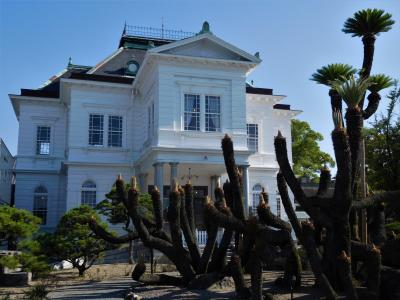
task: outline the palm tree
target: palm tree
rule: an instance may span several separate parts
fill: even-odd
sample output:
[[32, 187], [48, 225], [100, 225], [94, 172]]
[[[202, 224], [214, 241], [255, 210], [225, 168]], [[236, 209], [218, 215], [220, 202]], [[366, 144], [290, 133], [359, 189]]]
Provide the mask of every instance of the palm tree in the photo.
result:
[[368, 105], [364, 111], [363, 110], [363, 115], [364, 119], [368, 119], [371, 115], [375, 113], [378, 107], [381, 97], [379, 93], [382, 90], [388, 88], [394, 84], [394, 81], [389, 76], [382, 74], [378, 74], [376, 75], [372, 75], [370, 76], [371, 82], [372, 84], [367, 89], [371, 92], [368, 96]]
[[335, 63], [336, 64], [331, 64], [324, 66], [319, 69], [312, 75], [310, 80], [317, 82], [318, 84], [322, 84], [330, 87], [329, 94], [331, 99], [331, 103], [332, 111], [342, 112], [342, 100], [340, 96], [335, 89], [332, 88], [332, 82], [339, 80], [347, 80], [356, 73], [356, 69], [351, 66], [347, 64]]
[[374, 45], [376, 38], [380, 33], [389, 31], [392, 27], [395, 21], [391, 19], [392, 15], [380, 9], [364, 9], [366, 10], [361, 10], [355, 13], [353, 17], [347, 19], [342, 30], [345, 33], [350, 34], [354, 37], [362, 37], [362, 41], [364, 45], [364, 56], [361, 77], [364, 78], [369, 77], [371, 71], [374, 53]]

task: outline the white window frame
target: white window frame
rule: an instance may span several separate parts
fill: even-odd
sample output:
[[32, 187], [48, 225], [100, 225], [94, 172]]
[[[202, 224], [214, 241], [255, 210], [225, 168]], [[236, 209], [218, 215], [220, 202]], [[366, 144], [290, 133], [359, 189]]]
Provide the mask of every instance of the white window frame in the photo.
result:
[[[37, 125], [36, 130], [36, 141], [35, 154], [41, 156], [49, 156], [51, 152], [51, 140], [52, 140], [51, 136], [52, 130], [51, 126], [45, 125]], [[39, 140], [39, 128], [48, 128], [48, 141], [46, 140]], [[42, 153], [42, 144], [46, 144], [47, 143], [48, 145], [46, 149], [47, 149], [47, 153]]]
[[[221, 132], [221, 98], [219, 95], [215, 95], [208, 94], [204, 95], [204, 131], [209, 132]], [[214, 98], [218, 99], [218, 112], [207, 112], [207, 98]], [[215, 126], [215, 130], [211, 130], [208, 128], [207, 127], [207, 116], [218, 116], [219, 127]]]
[[[47, 221], [48, 205], [48, 191], [46, 187], [42, 185], [40, 185], [35, 188], [34, 192], [33, 203], [33, 207], [32, 211], [33, 215], [39, 217], [42, 221], [42, 225], [46, 225]], [[42, 206], [37, 204], [40, 201], [44, 201], [45, 204], [44, 207], [40, 207]], [[41, 192], [40, 189], [44, 189]]]
[[[257, 184], [253, 185], [252, 192], [252, 206], [253, 214], [256, 214], [258, 203], [259, 203], [260, 195], [263, 189], [263, 186], [259, 183], [255, 183]], [[258, 188], [259, 186], [259, 189], [255, 189], [256, 187]]]
[[[93, 208], [97, 205], [97, 187], [96, 183], [92, 180], [89, 179], [84, 181], [81, 186], [81, 205], [87, 205]], [[93, 197], [94, 194], [94, 202], [90, 200], [93, 200], [93, 199], [87, 199], [88, 196]], [[91, 186], [84, 186], [86, 185], [90, 185], [91, 183]]]
[[[105, 126], [105, 119], [105, 114], [99, 113], [90, 113], [89, 116], [88, 129], [89, 127], [88, 134], [88, 142], [89, 146], [98, 147], [102, 147], [104, 146]], [[91, 128], [91, 124], [92, 116], [101, 116], [102, 118], [102, 125], [101, 129], [99, 129]], [[94, 143], [91, 139], [91, 134], [97, 134], [95, 133], [101, 134], [101, 143]]]
[[[107, 145], [108, 147], [112, 147], [121, 148], [123, 145], [123, 121], [123, 116], [119, 115], [113, 115], [109, 114], [111, 115], [107, 115], [107, 122], [108, 120], [107, 129]], [[117, 130], [110, 128], [112, 122], [110, 122], [111, 117], [112, 118], [120, 118], [121, 127]], [[120, 144], [118, 145], [112, 144], [111, 141], [112, 143], [111, 139], [113, 134], [119, 134], [120, 136]]]
[[[183, 96], [183, 130], [186, 131], [202, 131], [202, 111], [204, 111], [204, 107], [203, 109], [202, 106], [201, 95], [197, 93], [184, 93]], [[186, 108], [186, 96], [192, 96], [196, 97], [196, 100], [198, 100], [198, 107], [199, 111], [187, 111]], [[189, 129], [189, 126], [186, 126], [186, 116], [189, 114], [196, 117], [198, 124], [199, 125], [194, 128], [196, 129]]]
[[[249, 150], [250, 151], [254, 153], [260, 152], [259, 151], [259, 125], [256, 123], [248, 123], [246, 124], [247, 140], [247, 146]], [[250, 136], [249, 131], [249, 127], [252, 127], [250, 126], [254, 126], [256, 130], [256, 136]], [[250, 141], [255, 142], [255, 149], [251, 147], [250, 146]]]
[[279, 194], [277, 192], [276, 197], [276, 214], [280, 219], [281, 217], [281, 206], [282, 208], [281, 202], [281, 198]]
[[[222, 132], [223, 122], [223, 116], [222, 109], [223, 99], [222, 95], [218, 94], [211, 93], [205, 92], [195, 92], [190, 91], [182, 93], [182, 113], [181, 117], [182, 119], [182, 123], [181, 131], [192, 132], [215, 133]], [[186, 111], [185, 106], [186, 95], [194, 95], [199, 97], [199, 112], [196, 112], [199, 118], [199, 126], [197, 130], [190, 129], [186, 129], [186, 123], [185, 121], [186, 117], [186, 113], [193, 113]], [[219, 113], [206, 113], [206, 97], [214, 97], [219, 98]], [[209, 130], [206, 126], [206, 119], [207, 115], [219, 115], [219, 127], [216, 127], [216, 130]]]

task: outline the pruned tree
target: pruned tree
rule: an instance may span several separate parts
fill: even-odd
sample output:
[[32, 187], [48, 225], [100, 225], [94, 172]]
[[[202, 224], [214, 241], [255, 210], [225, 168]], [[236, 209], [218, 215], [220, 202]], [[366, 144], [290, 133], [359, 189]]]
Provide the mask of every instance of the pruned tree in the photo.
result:
[[[394, 23], [390, 15], [381, 10], [367, 9], [356, 13], [353, 18], [348, 19], [345, 24], [344, 32], [363, 37], [364, 49], [364, 60], [360, 76], [357, 80], [350, 72], [351, 68], [342, 66], [335, 76], [326, 70], [333, 67], [318, 70], [311, 79], [329, 86], [331, 99], [334, 128], [332, 132], [332, 139], [337, 166], [337, 171], [333, 196], [327, 196], [327, 187], [331, 177], [329, 170], [324, 168], [321, 172], [318, 194], [307, 198], [294, 174], [288, 159], [285, 139], [279, 132], [275, 139], [275, 150], [280, 172], [277, 177], [279, 190], [285, 209], [299, 241], [303, 244], [308, 255], [318, 285], [323, 288], [328, 299], [337, 299], [342, 293], [349, 299], [377, 299], [380, 293], [381, 259], [381, 248], [385, 244], [384, 220], [382, 203], [394, 201], [400, 196], [400, 191], [386, 192], [362, 199], [357, 194], [356, 183], [359, 176], [360, 145], [363, 120], [367, 119], [377, 110], [380, 98], [379, 91], [391, 85], [391, 80], [384, 76], [370, 76], [376, 35], [389, 30]], [[370, 228], [369, 243], [365, 244], [359, 242], [350, 227], [351, 213], [367, 207], [371, 208], [369, 213], [375, 215], [375, 224]], [[288, 195], [287, 184], [301, 206], [309, 215], [311, 222], [300, 223], [295, 214]], [[357, 261], [362, 263], [366, 272], [365, 278], [357, 277], [368, 290], [364, 293], [355, 286], [353, 278], [358, 274]], [[363, 108], [364, 97], [369, 88], [368, 107]], [[344, 122], [341, 109], [342, 101], [347, 105]], [[337, 98], [332, 101], [332, 94]], [[344, 73], [349, 74], [348, 78]]]
[[[287, 255], [287, 261], [283, 282], [289, 283], [295, 275], [297, 287], [301, 284], [301, 264], [294, 242], [291, 236], [291, 225], [272, 214], [268, 204], [268, 196], [264, 191], [260, 196], [260, 203], [257, 209], [259, 218], [253, 217], [246, 219], [242, 197], [241, 175], [235, 162], [233, 144], [231, 138], [226, 135], [222, 142], [222, 148], [229, 180], [223, 187], [217, 187], [215, 191], [215, 203], [208, 196], [204, 201], [204, 216], [207, 233], [207, 241], [204, 250], [200, 253], [195, 234], [193, 195], [193, 189], [190, 182], [182, 188], [175, 182], [171, 192], [167, 216], [169, 224], [169, 233], [165, 230], [161, 213], [161, 204], [160, 193], [156, 187], [151, 193], [153, 207], [153, 220], [140, 213], [139, 194], [134, 176], [131, 180], [131, 184], [127, 187], [120, 175], [115, 183], [116, 199], [126, 207], [127, 215], [135, 227], [135, 231], [123, 236], [115, 236], [97, 224], [96, 220], [92, 219], [90, 225], [93, 231], [100, 237], [112, 243], [120, 243], [139, 238], [145, 246], [158, 250], [168, 257], [176, 267], [181, 276], [180, 278], [173, 278], [166, 276], [144, 274], [143, 266], [138, 267], [133, 274], [136, 280], [153, 284], [158, 283], [181, 284], [191, 288], [206, 288], [226, 276], [233, 276], [237, 293], [241, 296], [247, 297], [251, 295], [253, 299], [262, 299], [262, 263], [265, 259], [264, 250], [267, 245], [274, 246], [280, 246]], [[226, 257], [228, 249], [234, 236], [237, 236], [235, 250], [230, 261], [226, 263]], [[243, 275], [243, 267], [251, 272], [251, 290], [246, 285]], [[219, 228], [223, 228], [224, 232], [221, 240], [218, 244], [216, 239]]]

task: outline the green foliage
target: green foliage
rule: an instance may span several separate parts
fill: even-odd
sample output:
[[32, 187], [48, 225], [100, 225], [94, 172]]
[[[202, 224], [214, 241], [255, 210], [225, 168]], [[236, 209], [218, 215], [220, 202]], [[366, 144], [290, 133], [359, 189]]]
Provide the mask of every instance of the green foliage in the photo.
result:
[[354, 108], [358, 107], [359, 102], [362, 100], [366, 91], [372, 84], [371, 78], [361, 79], [362, 78], [356, 79], [352, 76], [347, 80], [338, 80], [331, 82], [332, 88], [336, 90], [342, 98], [349, 108]]
[[[125, 224], [125, 229], [129, 229], [130, 220], [125, 207], [116, 194], [116, 190], [114, 185], [112, 189], [106, 196], [106, 199], [102, 201], [96, 206], [96, 210], [102, 215], [107, 216], [107, 221], [112, 224], [116, 224], [121, 223]], [[153, 208], [150, 194], [146, 193], [141, 193], [139, 196], [139, 207], [140, 205], [139, 213], [148, 218], [153, 220]], [[130, 184], [125, 184], [125, 190], [128, 191], [130, 187]]]
[[38, 300], [47, 299], [47, 295], [50, 291], [47, 283], [40, 283], [36, 285], [31, 287], [28, 291], [25, 292], [26, 299], [33, 300]]
[[3, 204], [0, 208], [0, 246], [2, 241], [13, 239], [15, 240], [24, 238], [28, 238], [32, 236], [32, 234], [38, 230], [41, 223], [41, 219], [37, 217], [32, 215], [32, 213], [26, 210], [8, 206]]
[[310, 125], [306, 122], [294, 119], [291, 126], [292, 138], [292, 153], [294, 166], [293, 168], [296, 175], [301, 177], [306, 176], [314, 181], [318, 180], [317, 172], [327, 164], [332, 167], [335, 166], [335, 162], [329, 154], [320, 150], [318, 142], [323, 140], [323, 136], [319, 133], [311, 129]]
[[18, 250], [21, 251], [19, 254], [12, 256], [5, 256], [0, 259], [0, 264], [9, 268], [12, 269], [19, 267], [24, 271], [32, 272], [33, 278], [44, 277], [49, 274], [51, 270], [49, 265], [47, 256], [44, 255], [39, 242], [35, 240], [22, 240], [18, 246]]
[[333, 81], [340, 80], [347, 80], [356, 73], [356, 69], [351, 66], [347, 64], [335, 63], [336, 64], [331, 64], [322, 67], [315, 72], [310, 79], [320, 84], [326, 85], [330, 87]]
[[391, 19], [392, 15], [380, 9], [365, 9], [359, 11], [355, 13], [353, 17], [347, 19], [344, 24], [343, 32], [348, 34], [352, 34], [353, 37], [357, 36], [360, 37], [370, 35], [379, 35], [379, 33], [388, 31], [391, 29], [395, 22]]
[[73, 266], [79, 270], [79, 274], [82, 275], [86, 269], [90, 268], [95, 261], [101, 257], [105, 250], [112, 249], [115, 247], [96, 237], [87, 224], [91, 218], [95, 218], [97, 223], [106, 228], [106, 224], [102, 222], [96, 212], [88, 206], [83, 205], [67, 212], [61, 219], [54, 234], [42, 236], [41, 241], [42, 245], [44, 245], [48, 256], [58, 260], [65, 260], [70, 262]]
[[364, 130], [366, 150], [366, 163], [368, 166], [368, 177], [367, 175], [368, 185], [374, 190], [395, 190], [399, 188], [400, 184], [400, 117], [395, 115], [395, 108], [400, 100], [400, 88], [396, 83], [394, 88], [390, 92], [388, 96], [389, 102], [386, 114], [382, 114], [370, 123], [371, 127]]
[[392, 231], [396, 234], [400, 234], [400, 221], [395, 222], [389, 223], [385, 225], [386, 231]]
[[376, 92], [376, 93], [384, 89], [391, 87], [394, 83], [394, 82], [391, 77], [388, 76], [384, 74], [378, 74], [374, 75], [371, 75], [370, 78], [372, 83], [369, 87], [368, 90], [372, 92]]

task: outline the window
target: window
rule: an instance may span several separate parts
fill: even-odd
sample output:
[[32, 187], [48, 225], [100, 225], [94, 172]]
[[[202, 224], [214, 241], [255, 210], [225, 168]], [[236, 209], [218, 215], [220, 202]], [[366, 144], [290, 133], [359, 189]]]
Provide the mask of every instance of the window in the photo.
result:
[[277, 216], [280, 217], [281, 217], [281, 200], [280, 196], [277, 196], [276, 201], [276, 206], [277, 204], [276, 208]]
[[104, 145], [103, 144], [103, 140], [104, 122], [104, 117], [103, 115], [95, 114], [90, 114], [89, 125], [89, 145], [100, 146]]
[[253, 186], [252, 193], [252, 208], [254, 215], [256, 212], [256, 211], [259, 201], [260, 194], [262, 191], [262, 186], [259, 184], [257, 184]]
[[249, 150], [253, 152], [258, 152], [258, 124], [247, 124], [247, 145]]
[[33, 214], [34, 215], [42, 219], [42, 225], [45, 225], [47, 220], [47, 206], [48, 194], [47, 190], [44, 186], [40, 186], [35, 189], [34, 193]]
[[96, 185], [94, 182], [87, 180], [89, 181], [85, 181], [82, 185], [81, 198], [81, 204], [83, 205], [87, 205], [93, 208], [96, 206]]
[[189, 94], [185, 94], [184, 99], [184, 130], [187, 130], [200, 131], [200, 97], [199, 95]]
[[108, 146], [111, 147], [122, 147], [122, 130], [123, 132], [122, 126], [122, 122], [123, 118], [120, 116], [109, 116], [108, 119]]
[[220, 97], [218, 96], [205, 96], [205, 131], [211, 132], [214, 131], [219, 131], [221, 130], [220, 121]]
[[36, 154], [41, 155], [49, 155], [50, 153], [50, 127], [46, 126], [38, 126], [37, 129], [36, 150]]

